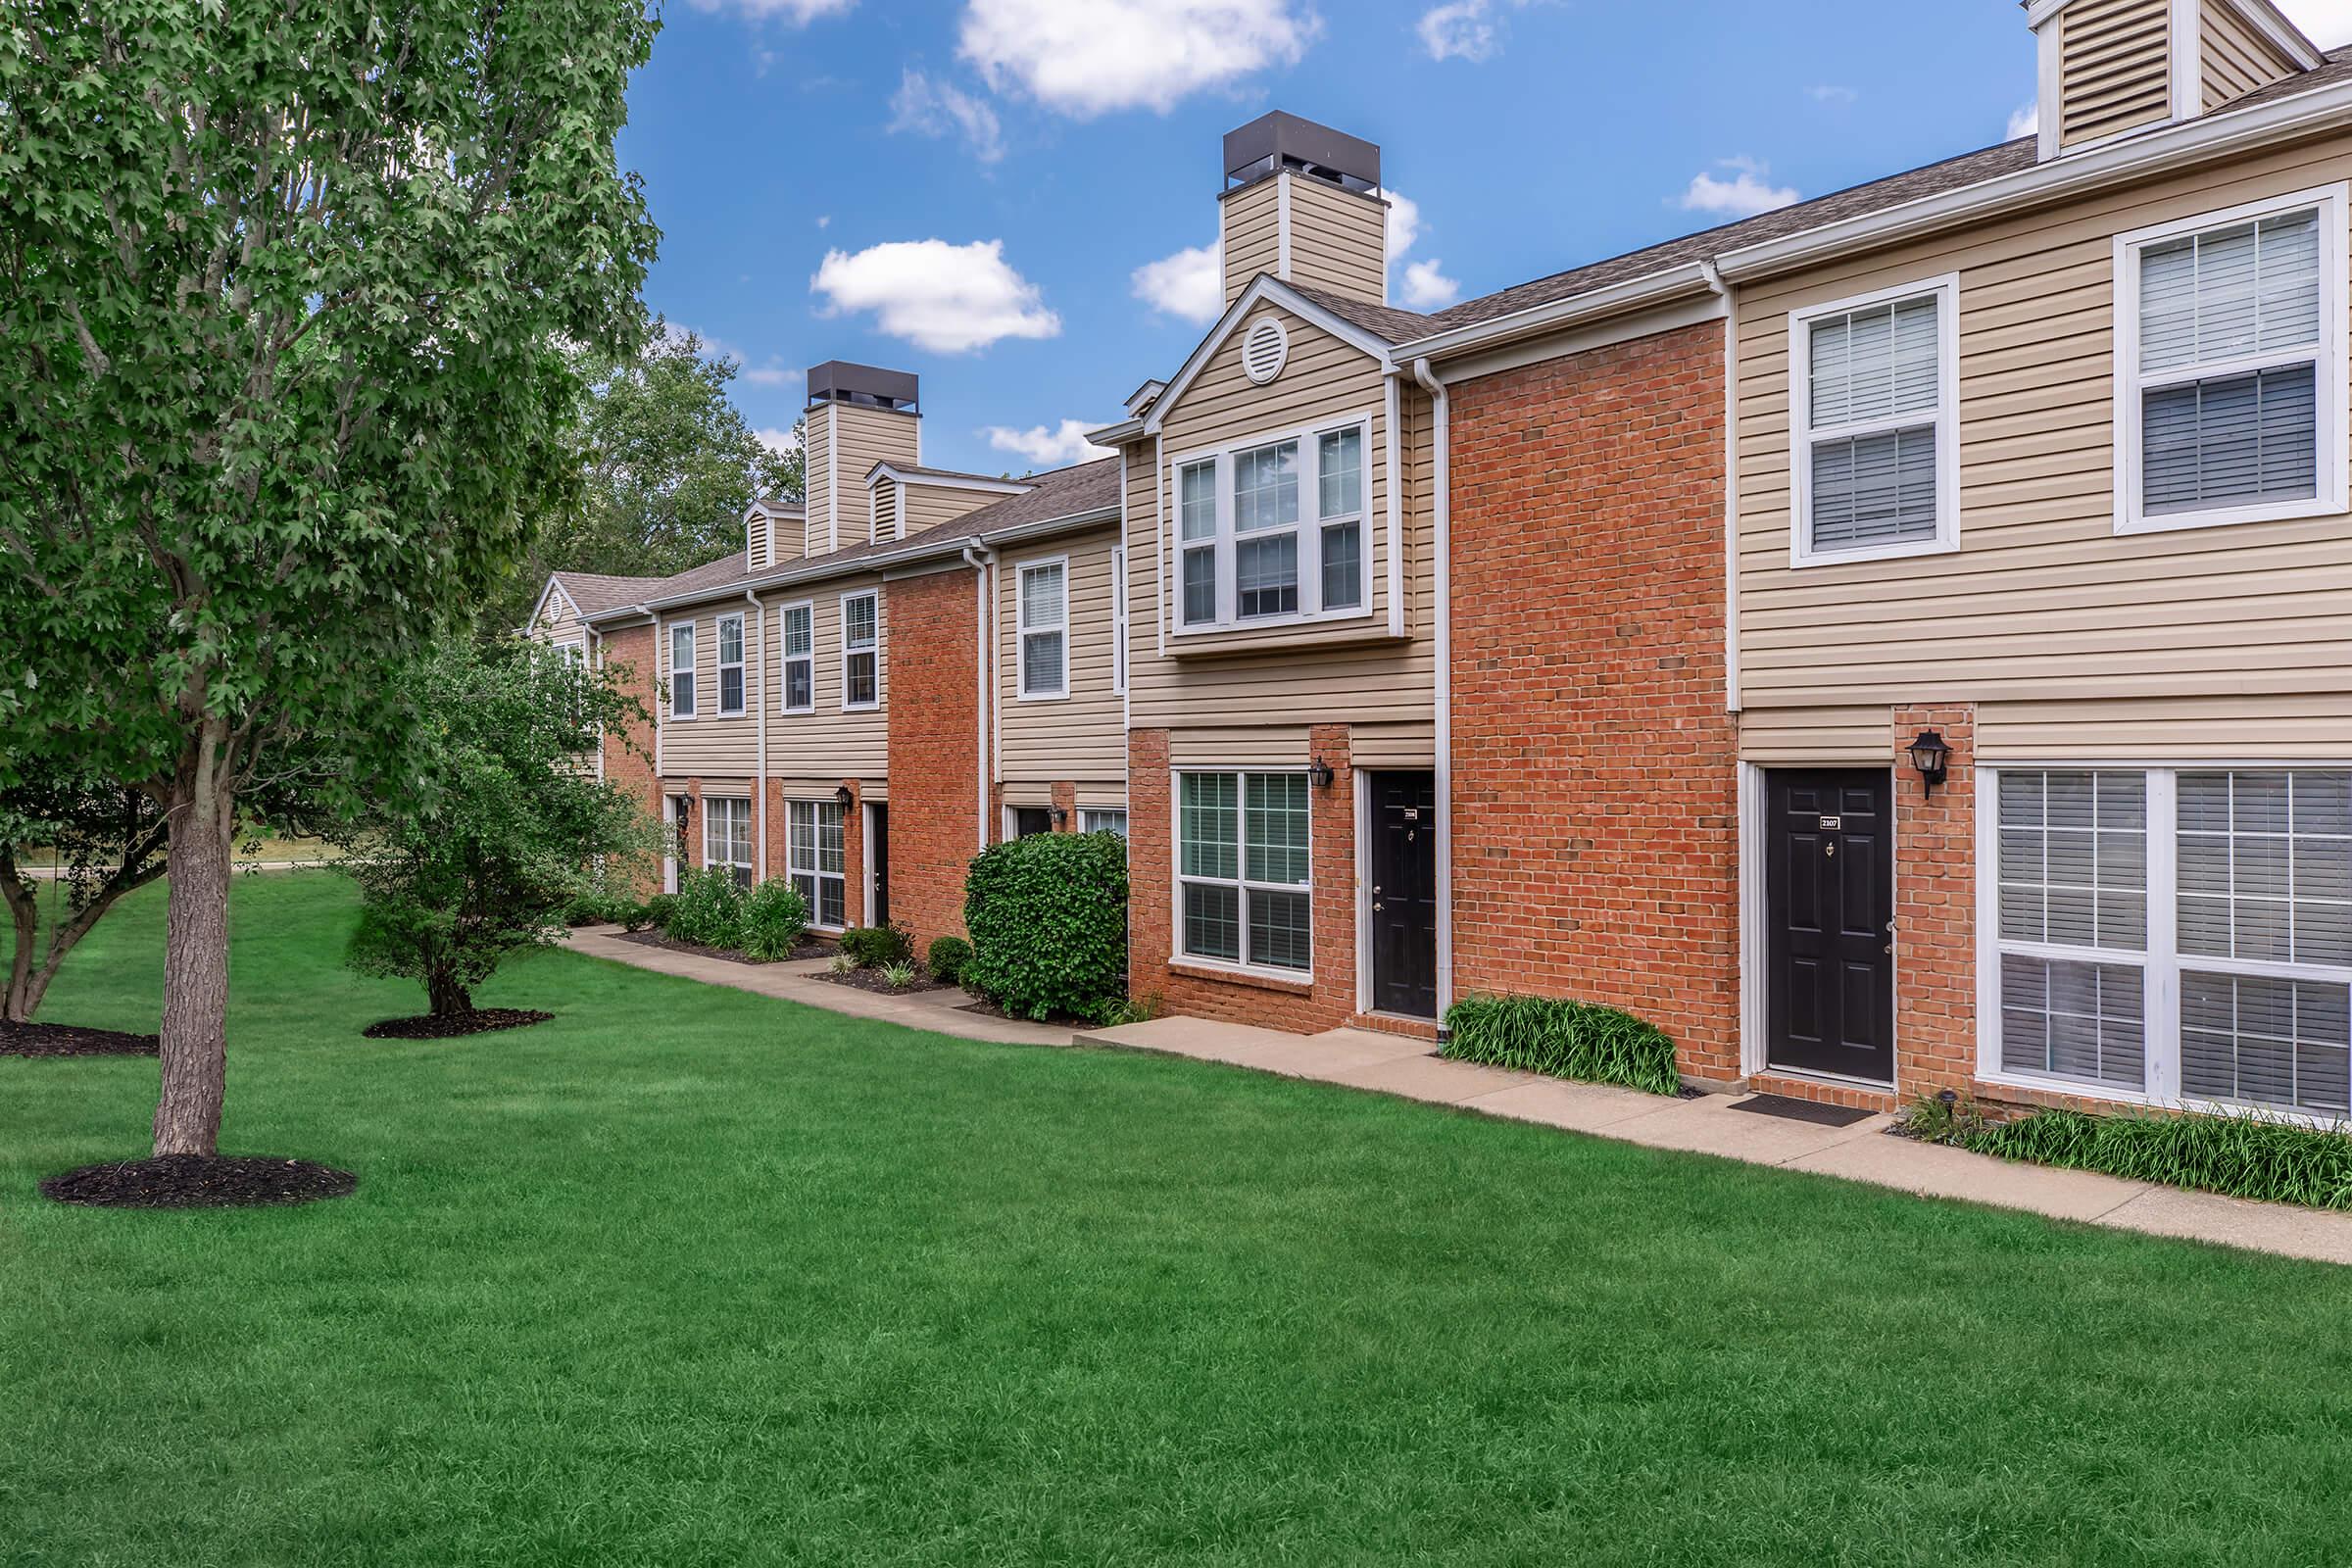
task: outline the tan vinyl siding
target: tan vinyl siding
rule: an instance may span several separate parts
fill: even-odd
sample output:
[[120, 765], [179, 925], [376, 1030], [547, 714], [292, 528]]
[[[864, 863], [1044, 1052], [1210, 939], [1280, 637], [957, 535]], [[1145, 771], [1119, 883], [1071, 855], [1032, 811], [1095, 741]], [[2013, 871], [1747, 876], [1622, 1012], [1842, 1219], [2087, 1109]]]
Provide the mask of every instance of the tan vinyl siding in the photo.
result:
[[1285, 175], [1291, 187], [1290, 280], [1378, 304], [1386, 304], [1386, 206], [1378, 199], [1338, 188], [1313, 178]]
[[[769, 707], [767, 727], [770, 775], [825, 783], [819, 794], [828, 797], [844, 778], [882, 779], [887, 767], [889, 605], [878, 575], [870, 574], [795, 586], [762, 596], [767, 626], [762, 648]], [[844, 596], [870, 591], [878, 596], [877, 690], [882, 702], [873, 710], [843, 711], [844, 663], [842, 603]], [[804, 601], [812, 604], [814, 711], [782, 711], [782, 609]]]
[[[2114, 530], [2113, 238], [2119, 233], [2342, 180], [2352, 141], [2339, 137], [2240, 161], [2226, 171], [2174, 178], [1742, 290], [1740, 309], [1740, 681], [1748, 745], [1787, 749], [1800, 721], [1781, 711], [1928, 702], [2139, 705], [2213, 701], [2260, 714], [2263, 702], [2352, 690], [2352, 519], [2339, 516], [2119, 535]], [[1938, 556], [1790, 567], [1788, 309], [1959, 273], [1959, 551]]]
[[1888, 708], [1825, 707], [1753, 709], [1740, 714], [1740, 757], [1749, 761], [1787, 765], [1825, 765], [1854, 763], [1884, 763], [1888, 754], [1891, 719]]
[[[919, 464], [918, 416], [829, 402], [810, 407], [806, 417], [806, 554], [813, 556], [865, 542], [871, 520], [866, 479], [877, 463]], [[838, 517], [834, 493], [838, 485]]]
[[[1405, 640], [1389, 639], [1389, 470], [1384, 382], [1376, 360], [1298, 317], [1271, 306], [1291, 337], [1288, 366], [1271, 385], [1253, 386], [1241, 368], [1240, 352], [1251, 321], [1241, 322], [1167, 414], [1156, 466], [1151, 442], [1130, 450], [1128, 523], [1132, 659], [1129, 722], [1137, 728], [1171, 727], [1246, 714], [1269, 724], [1415, 722], [1429, 715], [1434, 697], [1426, 398], [1415, 388], [1404, 393]], [[1162, 556], [1159, 524], [1169, 466], [1183, 455], [1356, 414], [1370, 416], [1368, 524], [1372, 613], [1362, 617], [1201, 636], [1179, 636], [1168, 630], [1168, 561]]]
[[1311, 757], [1311, 735], [1304, 725], [1272, 725], [1253, 727], [1210, 724], [1173, 729], [1170, 736], [1170, 765], [1176, 769], [1217, 767], [1294, 767], [1305, 764]]
[[2061, 145], [2069, 147], [2170, 118], [2171, 0], [2076, 0], [2053, 24], [2060, 27]]
[[1221, 208], [1222, 239], [1221, 261], [1225, 302], [1230, 307], [1257, 273], [1277, 273], [1280, 266], [1279, 179], [1268, 178], [1223, 197]]
[[910, 481], [903, 487], [906, 533], [911, 534], [942, 524], [1007, 498], [1006, 493]]
[[[1006, 552], [999, 565], [996, 612], [999, 777], [1008, 785], [1059, 781], [1119, 782], [1125, 778], [1124, 699], [1113, 690], [1111, 559], [1118, 533], [1114, 526]], [[1020, 569], [1024, 564], [1066, 557], [1067, 615], [1065, 646], [1067, 698], [1022, 699], [1018, 616]]]
[[[662, 764], [665, 776], [748, 776], [756, 769], [758, 755], [757, 706], [760, 694], [758, 670], [754, 662], [759, 627], [748, 600], [733, 605], [691, 608], [663, 613], [658, 629], [657, 662], [665, 686], [670, 673], [671, 627], [691, 621], [695, 625], [696, 715], [693, 719], [673, 719], [666, 700], [662, 704]], [[719, 616], [741, 612], [743, 616], [745, 651], [745, 708], [741, 715], [721, 716], [718, 711], [718, 643], [716, 625]]]
[[869, 493], [869, 521], [868, 538], [871, 543], [902, 538], [904, 533], [900, 526], [900, 488], [894, 479], [880, 478], [873, 483]]
[[768, 564], [767, 548], [769, 525], [766, 514], [754, 510], [749, 515], [746, 527], [746, 546], [747, 569], [757, 569]]
[[2341, 760], [2352, 754], [2352, 715], [2340, 692], [2150, 699], [2108, 703], [2001, 703], [1980, 708], [1976, 736], [1978, 757], [1988, 763], [2005, 760], [2159, 760], [2184, 759], [2250, 761]]
[[534, 635], [552, 644], [579, 644], [586, 646], [588, 642], [585, 625], [569, 596], [558, 585], [551, 590], [543, 590], [543, 601], [531, 629]]
[[2263, 86], [2295, 74], [2300, 68], [2246, 23], [2228, 0], [2204, 0], [2200, 7], [2200, 46], [2202, 104], [2210, 112]]

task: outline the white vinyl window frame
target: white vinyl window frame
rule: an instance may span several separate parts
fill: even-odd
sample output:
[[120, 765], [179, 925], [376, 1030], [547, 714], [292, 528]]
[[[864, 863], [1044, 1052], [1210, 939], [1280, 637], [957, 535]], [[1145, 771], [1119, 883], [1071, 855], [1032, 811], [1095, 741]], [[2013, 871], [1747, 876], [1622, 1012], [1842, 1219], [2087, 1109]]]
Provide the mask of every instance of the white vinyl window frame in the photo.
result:
[[[874, 711], [881, 707], [881, 669], [879, 657], [881, 599], [878, 590], [868, 589], [841, 595], [838, 608], [842, 640], [842, 671], [841, 711]], [[872, 606], [872, 632], [862, 640], [853, 638], [851, 607], [861, 600]], [[869, 675], [872, 695], [864, 700], [853, 700], [854, 675], [860, 658], [870, 661]]]
[[[2224, 1102], [2185, 1095], [2181, 1087], [2183, 972], [2352, 986], [2352, 966], [2224, 957], [2179, 951], [2179, 778], [2183, 773], [2343, 772], [2352, 761], [2197, 760], [2182, 761], [2041, 760], [1981, 764], [1977, 773], [1976, 851], [1977, 1079], [1984, 1084], [2097, 1101], [2217, 1114], [2250, 1114], [2298, 1125], [2338, 1126], [2344, 1118], [2251, 1102]], [[2004, 940], [2000, 934], [1999, 800], [2003, 773], [2119, 773], [2145, 776], [2145, 868], [2146, 935], [2143, 948], [2097, 948]], [[2144, 1080], [2140, 1091], [2070, 1078], [2005, 1072], [2001, 1069], [2002, 1028], [2001, 956], [2005, 954], [2062, 961], [2123, 965], [2143, 971]]]
[[[2352, 286], [2347, 261], [2347, 198], [2352, 182], [2339, 182], [2122, 233], [2114, 240], [2114, 532], [2126, 535], [2341, 514], [2352, 505], [2347, 485], [2347, 442], [2352, 440]], [[2173, 240], [2308, 210], [2318, 211], [2322, 317], [2317, 347], [2194, 364], [2156, 373], [2143, 373], [2141, 363], [2141, 257], [2149, 248]], [[2317, 465], [2315, 496], [2150, 515], [2144, 513], [2143, 394], [2168, 386], [2306, 364], [2315, 365]]]
[[[1070, 569], [1067, 555], [1040, 559], [1020, 564], [1015, 574], [1015, 642], [1018, 695], [1021, 701], [1064, 701], [1071, 695]], [[1054, 614], [1043, 620], [1031, 617], [1029, 587], [1032, 578], [1049, 572], [1057, 573], [1058, 593]], [[1048, 683], [1033, 678], [1031, 666], [1031, 638], [1059, 638], [1059, 654], [1054, 681]]]
[[668, 623], [666, 630], [669, 659], [668, 673], [670, 686], [668, 716], [672, 721], [692, 721], [698, 718], [699, 683], [697, 672], [697, 624], [691, 620]]
[[[745, 617], [741, 612], [717, 616], [714, 623], [714, 645], [716, 657], [716, 707], [714, 710], [718, 716], [740, 716], [748, 711], [748, 676]], [[735, 701], [730, 705], [727, 699], [729, 672], [735, 675]], [[735, 656], [731, 662], [727, 657], [728, 633], [731, 626], [734, 636]]]
[[1082, 808], [1080, 813], [1081, 831], [1089, 833], [1109, 831], [1124, 840], [1129, 836], [1129, 811], [1123, 808]]
[[[808, 902], [810, 928], [836, 933], [846, 927], [846, 820], [839, 800], [796, 799], [787, 802], [786, 822], [787, 876]], [[838, 921], [823, 918], [826, 884], [835, 886], [835, 902], [844, 913]], [[834, 841], [832, 855], [838, 863], [828, 870], [824, 865], [828, 830]]]
[[707, 868], [725, 866], [736, 872], [736, 879], [742, 886], [751, 887], [755, 876], [752, 842], [751, 804], [747, 797], [705, 796], [702, 801], [703, 866]]
[[[1167, 581], [1166, 632], [1175, 637], [1197, 637], [1263, 628], [1369, 618], [1375, 613], [1373, 502], [1376, 485], [1373, 413], [1361, 410], [1166, 458], [1161, 470], [1170, 509], [1163, 533]], [[1290, 443], [1297, 443], [1298, 515], [1293, 523], [1242, 533], [1236, 531], [1235, 474], [1237, 457]], [[1238, 613], [1237, 546], [1242, 541], [1279, 537], [1295, 535], [1298, 610], [1284, 613], [1242, 616]], [[1360, 480], [1357, 510], [1326, 518], [1320, 513], [1320, 437], [1349, 430], [1358, 432]], [[1323, 607], [1322, 547], [1326, 527], [1353, 522], [1359, 530], [1357, 603], [1329, 611]], [[1187, 468], [1213, 464], [1214, 533], [1194, 541], [1183, 538], [1183, 481]], [[1210, 550], [1215, 565], [1215, 615], [1206, 621], [1185, 618], [1184, 564], [1191, 551]]]
[[[777, 615], [780, 660], [779, 711], [790, 715], [815, 712], [814, 601], [805, 600], [780, 606]], [[801, 675], [806, 698], [796, 703], [793, 696], [795, 670]]]
[[[1959, 273], [1951, 272], [1794, 310], [1788, 317], [1790, 469], [1789, 562], [1795, 568], [1950, 554], [1960, 548], [1959, 320], [1961, 294]], [[1915, 412], [1883, 418], [1817, 426], [1813, 419], [1811, 333], [1814, 323], [1828, 318], [1926, 298], [1937, 301], [1937, 400], [1933, 418], [1936, 444], [1936, 530], [1934, 538], [1842, 549], [1817, 549], [1813, 543], [1813, 448], [1817, 442], [1850, 439], [1928, 423]]]
[[1113, 637], [1112, 660], [1112, 692], [1123, 697], [1128, 691], [1129, 665], [1129, 618], [1125, 546], [1114, 546], [1111, 552], [1111, 601]]
[[[1306, 881], [1296, 883], [1273, 883], [1249, 878], [1249, 779], [1252, 777], [1309, 777], [1305, 768], [1264, 767], [1186, 767], [1171, 773], [1170, 804], [1171, 945], [1176, 960], [1184, 964], [1284, 982], [1302, 987], [1311, 986], [1315, 977], [1317, 918], [1313, 867], [1316, 849], [1311, 779], [1307, 785]], [[1184, 779], [1189, 775], [1231, 777], [1235, 782], [1235, 831], [1236, 878], [1190, 875], [1183, 870], [1183, 812]], [[1251, 893], [1303, 896], [1307, 903], [1306, 962], [1299, 968], [1249, 961]], [[1185, 890], [1188, 883], [1237, 889], [1237, 958], [1196, 955], [1185, 948]]]

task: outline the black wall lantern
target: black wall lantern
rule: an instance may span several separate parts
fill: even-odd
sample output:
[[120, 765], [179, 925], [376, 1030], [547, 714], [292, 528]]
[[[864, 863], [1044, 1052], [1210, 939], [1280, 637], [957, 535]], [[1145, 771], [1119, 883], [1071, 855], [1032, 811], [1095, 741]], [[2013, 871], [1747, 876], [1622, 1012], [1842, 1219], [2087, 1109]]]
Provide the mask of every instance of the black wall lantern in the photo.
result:
[[1913, 767], [1923, 779], [1926, 797], [1931, 798], [1935, 787], [1946, 780], [1950, 749], [1937, 730], [1930, 729], [1921, 731], [1908, 749]]
[[855, 795], [852, 788], [845, 782], [836, 791], [836, 800], [839, 806], [845, 810], [851, 808], [855, 801]]
[[1056, 831], [1061, 830], [1067, 822], [1069, 813], [1066, 808], [1056, 805], [1049, 808], [1051, 821]]
[[1334, 781], [1335, 775], [1333, 768], [1318, 756], [1311, 760], [1308, 770], [1308, 778], [1311, 786], [1319, 790], [1329, 788]]

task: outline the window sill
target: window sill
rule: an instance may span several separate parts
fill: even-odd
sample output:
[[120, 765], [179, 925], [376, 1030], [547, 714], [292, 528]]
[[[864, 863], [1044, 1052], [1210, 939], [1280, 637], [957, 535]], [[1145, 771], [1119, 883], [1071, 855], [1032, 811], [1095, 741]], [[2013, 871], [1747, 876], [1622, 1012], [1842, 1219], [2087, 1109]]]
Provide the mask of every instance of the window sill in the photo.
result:
[[1194, 958], [1179, 958], [1168, 964], [1170, 974], [1298, 996], [1312, 995], [1315, 987], [1312, 977], [1249, 968]]
[[1957, 538], [1936, 540], [1843, 551], [1809, 552], [1792, 548], [1789, 566], [1793, 569], [1801, 569], [1925, 558], [1958, 553], [1961, 547]]
[[1323, 618], [1295, 618], [1205, 628], [1171, 628], [1166, 647], [1167, 657], [1174, 659], [1228, 657], [1271, 647], [1295, 647], [1311, 637], [1311, 647], [1347, 647], [1410, 641], [1410, 633], [1400, 636], [1390, 631], [1385, 617], [1367, 612]]
[[2113, 529], [2118, 536], [2155, 534], [2254, 523], [2344, 517], [2347, 508], [2331, 499], [2310, 499], [2263, 506], [2225, 508], [2149, 516], [2119, 513]]

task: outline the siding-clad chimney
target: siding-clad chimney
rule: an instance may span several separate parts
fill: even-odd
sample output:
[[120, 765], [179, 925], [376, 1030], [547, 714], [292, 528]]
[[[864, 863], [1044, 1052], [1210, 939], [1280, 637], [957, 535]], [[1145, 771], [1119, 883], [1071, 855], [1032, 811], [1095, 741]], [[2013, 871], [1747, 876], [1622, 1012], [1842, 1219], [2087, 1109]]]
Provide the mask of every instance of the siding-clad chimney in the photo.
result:
[[1224, 298], [1229, 306], [1259, 272], [1377, 304], [1387, 303], [1386, 202], [1380, 197], [1380, 150], [1376, 145], [1277, 110], [1224, 136], [1225, 189], [1220, 198], [1220, 245]]
[[920, 465], [919, 383], [916, 374], [835, 361], [808, 369], [805, 434], [806, 553], [812, 556], [866, 542], [870, 538], [871, 514], [866, 479], [876, 462]]
[[2268, 0], [2028, 0], [2028, 16], [2039, 47], [2039, 155], [2044, 161], [2124, 135], [2200, 117], [2263, 87], [2323, 63], [2324, 55]]

